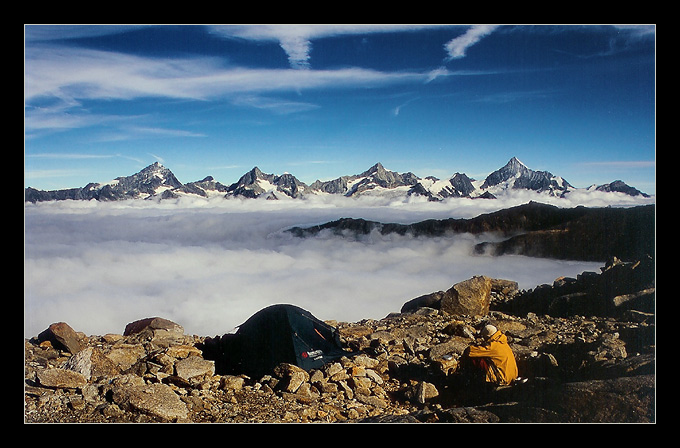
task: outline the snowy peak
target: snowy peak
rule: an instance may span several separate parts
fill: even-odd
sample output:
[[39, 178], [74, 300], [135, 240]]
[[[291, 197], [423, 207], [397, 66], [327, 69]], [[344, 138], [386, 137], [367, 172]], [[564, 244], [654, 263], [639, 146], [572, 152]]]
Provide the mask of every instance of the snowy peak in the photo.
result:
[[373, 175], [377, 175], [384, 176], [387, 170], [386, 170], [380, 162], [378, 162], [366, 171], [359, 175], [361, 177], [368, 177]]
[[555, 176], [547, 171], [535, 171], [530, 169], [514, 156], [505, 166], [489, 174], [480, 188], [488, 191], [492, 193], [508, 189], [526, 189], [541, 192], [547, 192], [554, 195], [559, 195], [567, 192], [571, 185], [559, 176]]
[[629, 186], [620, 180], [616, 180], [616, 181], [606, 184], [595, 187], [596, 186], [590, 187], [596, 191], [609, 192], [619, 192], [624, 193], [631, 196], [641, 196], [647, 198], [650, 196], [645, 194], [633, 187]]
[[155, 194], [159, 192], [159, 189], [170, 189], [182, 187], [182, 184], [170, 170], [157, 162], [145, 168], [138, 173], [131, 176], [115, 178], [123, 191], [132, 191], [137, 190], [142, 193]]
[[293, 198], [299, 197], [309, 187], [287, 172], [280, 176], [272, 174], [265, 174], [256, 166], [250, 171], [242, 176], [238, 181], [227, 188], [227, 195], [240, 196], [250, 198], [257, 198], [263, 196], [269, 199], [278, 199], [281, 194]]
[[161, 195], [167, 191], [171, 191], [184, 187], [170, 170], [157, 162], [130, 176], [119, 177], [109, 182], [103, 184], [97, 183], [90, 183], [84, 187], [52, 191], [43, 191], [27, 188], [25, 194], [25, 200], [32, 202], [55, 200], [87, 200], [112, 201], [146, 198], [157, 195]]
[[208, 198], [214, 196], [223, 196], [228, 192], [228, 187], [214, 180], [213, 176], [208, 176], [201, 180], [188, 183], [174, 191], [169, 191], [165, 192], [165, 196], [162, 198], [174, 197], [172, 198], [178, 197], [178, 193], [190, 194]]
[[509, 182], [515, 179], [526, 175], [532, 171], [516, 158], [514, 156], [506, 165], [488, 175], [481, 187], [484, 189], [498, 185], [505, 182]]
[[426, 196], [432, 201], [458, 197], [472, 197], [476, 190], [472, 180], [466, 175], [462, 173], [455, 173], [450, 179], [441, 180], [431, 176], [421, 180], [409, 191], [409, 195], [415, 195]]
[[322, 193], [339, 194], [347, 196], [356, 196], [364, 194], [373, 194], [403, 187], [411, 187], [417, 184], [420, 179], [411, 172], [403, 174], [388, 170], [379, 162], [359, 175], [345, 176], [329, 181], [315, 181], [310, 187], [311, 190]]

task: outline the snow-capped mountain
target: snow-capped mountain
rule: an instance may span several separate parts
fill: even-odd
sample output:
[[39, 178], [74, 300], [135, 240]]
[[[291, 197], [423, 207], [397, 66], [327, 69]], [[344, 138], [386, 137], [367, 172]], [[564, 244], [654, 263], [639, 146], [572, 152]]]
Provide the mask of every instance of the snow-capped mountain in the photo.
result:
[[107, 183], [90, 183], [84, 187], [63, 190], [45, 191], [27, 188], [25, 192], [25, 200], [32, 202], [51, 200], [62, 200], [66, 199], [87, 200], [94, 199], [104, 201], [110, 201], [145, 198], [156, 195], [160, 195], [167, 191], [174, 191], [183, 187], [181, 183], [169, 169], [156, 162], [133, 175], [124, 177], [119, 177]]
[[[169, 169], [156, 162], [133, 175], [117, 178], [105, 184], [91, 183], [81, 188], [47, 191], [25, 188], [25, 198], [26, 202], [34, 202], [70, 199], [111, 201], [130, 199], [166, 199], [184, 196], [264, 198], [268, 199], [299, 198], [309, 195], [340, 195], [351, 197], [371, 195], [395, 197], [422, 196], [433, 202], [455, 197], [493, 199], [512, 190], [529, 190], [552, 196], [563, 196], [575, 190], [567, 181], [546, 171], [533, 171], [513, 156], [506, 165], [490, 174], [483, 180], [475, 180], [462, 173], [456, 173], [448, 179], [440, 179], [429, 176], [422, 179], [410, 172], [403, 174], [387, 170], [379, 162], [361, 174], [344, 176], [328, 181], [316, 181], [310, 185], [305, 184], [289, 173], [279, 175], [263, 173], [257, 166], [245, 174], [236, 182], [226, 187], [209, 176], [200, 181], [182, 184]], [[619, 180], [608, 184], [590, 187], [581, 191], [617, 192], [635, 196], [649, 196]]]
[[593, 185], [588, 189], [591, 190], [607, 192], [619, 192], [627, 194], [631, 196], [638, 196], [649, 197], [649, 195], [641, 192], [635, 188], [630, 186], [619, 180], [606, 184], [598, 186]]
[[406, 194], [412, 186], [416, 186], [420, 179], [412, 173], [408, 173], [402, 174], [391, 171], [385, 169], [381, 163], [377, 163], [366, 171], [358, 175], [345, 176], [329, 181], [315, 181], [310, 187], [311, 191], [333, 194], [341, 194], [345, 196], [356, 196], [371, 193], [383, 193], [387, 191], [403, 190]]
[[516, 158], [514, 156], [505, 166], [489, 174], [483, 183], [479, 188], [489, 191], [501, 191], [509, 188], [514, 189], [526, 189], [541, 192], [548, 192], [554, 195], [560, 195], [573, 187], [565, 180], [546, 171], [535, 171], [530, 169]]
[[460, 173], [455, 173], [451, 178], [443, 180], [430, 176], [421, 180], [410, 190], [409, 194], [414, 195], [427, 196], [429, 200], [434, 201], [455, 197], [470, 197], [491, 198], [495, 197], [485, 192], [478, 192], [478, 188], [475, 185], [475, 181], [464, 174]]
[[285, 173], [281, 176], [263, 173], [258, 167], [254, 167], [252, 170], [242, 176], [238, 181], [227, 188], [227, 195], [240, 196], [251, 198], [255, 198], [263, 196], [269, 199], [278, 199], [277, 193], [285, 195], [292, 198], [297, 198], [304, 194], [309, 187], [289, 173]]
[[431, 200], [439, 200], [451, 197], [486, 198], [494, 198], [510, 190], [517, 189], [531, 190], [553, 196], [561, 196], [574, 188], [567, 181], [546, 171], [533, 171], [516, 158], [512, 157], [506, 165], [490, 174], [482, 181], [475, 180], [462, 173], [456, 173], [450, 179], [441, 180], [430, 177], [420, 180], [410, 194], [427, 195]]

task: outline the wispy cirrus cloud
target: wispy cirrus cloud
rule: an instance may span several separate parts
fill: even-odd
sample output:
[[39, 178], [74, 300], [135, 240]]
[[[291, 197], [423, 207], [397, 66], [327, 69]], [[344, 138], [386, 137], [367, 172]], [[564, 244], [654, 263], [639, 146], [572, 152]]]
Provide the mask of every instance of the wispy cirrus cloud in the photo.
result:
[[[25, 77], [26, 130], [30, 133], [83, 128], [105, 123], [123, 127], [124, 116], [91, 113], [87, 101], [131, 101], [141, 99], [162, 99], [198, 101], [226, 101], [236, 105], [258, 108], [281, 114], [312, 110], [318, 107], [315, 103], [274, 98], [266, 94], [294, 93], [325, 88], [379, 87], [392, 84], [422, 82], [427, 79], [427, 73], [407, 72], [392, 73], [360, 68], [348, 68], [337, 70], [256, 69], [227, 66], [220, 59], [210, 57], [156, 58], [88, 49], [46, 45], [37, 45], [26, 52]], [[176, 136], [186, 132], [174, 130]], [[155, 129], [156, 133], [170, 131]]]
[[68, 39], [87, 38], [112, 35], [150, 26], [151, 25], [27, 25], [24, 29], [24, 35], [26, 42], [42, 42]]
[[237, 105], [241, 105], [269, 111], [279, 115], [284, 115], [304, 111], [309, 111], [319, 108], [319, 106], [313, 103], [298, 101], [255, 95], [244, 95], [236, 97], [232, 102]]
[[476, 25], [471, 27], [463, 34], [453, 39], [444, 45], [448, 55], [447, 60], [451, 60], [464, 57], [468, 48], [479, 42], [482, 38], [494, 32], [499, 27], [496, 25]]
[[415, 31], [427, 28], [435, 28], [443, 25], [339, 25], [335, 24], [319, 25], [301, 24], [303, 25], [236, 25], [210, 26], [212, 33], [225, 37], [236, 37], [250, 40], [269, 41], [277, 41], [288, 56], [290, 67], [298, 69], [309, 69], [313, 40], [318, 39], [343, 35], [351, 35], [381, 33], [400, 31]]
[[242, 93], [281, 91], [298, 91], [308, 89], [359, 86], [383, 85], [387, 83], [410, 82], [426, 79], [428, 75], [415, 72], [390, 73], [358, 68], [327, 70], [252, 69], [240, 67], [226, 67], [216, 58], [153, 58], [87, 49], [42, 47], [31, 49], [26, 58], [26, 78], [25, 99], [29, 102], [46, 97], [68, 100], [75, 104], [84, 99], [112, 99], [127, 100], [145, 97], [157, 97], [202, 100]]

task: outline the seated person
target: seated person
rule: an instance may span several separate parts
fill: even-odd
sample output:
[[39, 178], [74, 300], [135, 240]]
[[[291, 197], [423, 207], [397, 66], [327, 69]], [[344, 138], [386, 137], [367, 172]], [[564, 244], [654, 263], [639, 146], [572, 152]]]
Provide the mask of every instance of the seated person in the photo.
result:
[[510, 385], [518, 376], [518, 370], [514, 355], [508, 343], [507, 337], [493, 325], [486, 325], [480, 332], [483, 342], [479, 344], [473, 344], [466, 349], [461, 360], [461, 371], [465, 374], [470, 375], [470, 380], [479, 383], [496, 386]]

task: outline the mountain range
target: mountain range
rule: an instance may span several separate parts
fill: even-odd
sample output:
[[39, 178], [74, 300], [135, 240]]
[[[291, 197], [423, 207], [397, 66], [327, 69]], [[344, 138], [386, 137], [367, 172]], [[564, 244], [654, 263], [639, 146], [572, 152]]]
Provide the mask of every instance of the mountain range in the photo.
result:
[[[374, 195], [395, 197], [422, 196], [431, 201], [438, 201], [455, 197], [494, 199], [511, 190], [524, 189], [559, 197], [563, 197], [576, 189], [564, 179], [547, 171], [534, 171], [513, 156], [506, 165], [488, 175], [484, 180], [475, 180], [462, 173], [456, 173], [448, 179], [440, 179], [431, 176], [420, 178], [411, 172], [399, 173], [385, 169], [381, 163], [377, 163], [362, 174], [342, 176], [333, 180], [325, 181], [318, 180], [308, 186], [289, 173], [278, 175], [264, 173], [257, 167], [244, 174], [238, 181], [228, 186], [216, 181], [210, 176], [198, 181], [182, 184], [170, 170], [157, 162], [130, 176], [119, 177], [108, 183], [89, 183], [85, 187], [57, 190], [40, 190], [29, 187], [25, 189], [25, 201], [32, 202], [63, 200], [88, 200], [113, 201], [131, 199], [166, 199], [190, 196], [211, 197], [215, 196], [278, 199], [285, 197], [300, 198], [309, 195], [342, 195], [348, 197]], [[579, 190], [623, 193], [632, 196], [650, 196], [618, 180], [607, 184], [594, 186]]]

